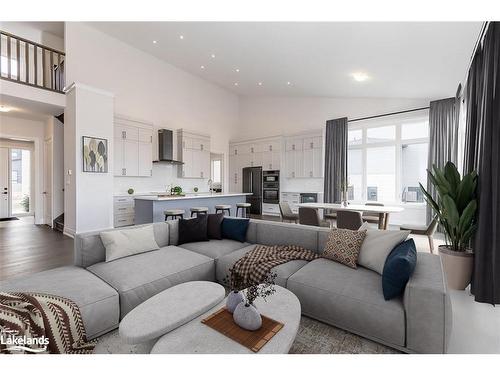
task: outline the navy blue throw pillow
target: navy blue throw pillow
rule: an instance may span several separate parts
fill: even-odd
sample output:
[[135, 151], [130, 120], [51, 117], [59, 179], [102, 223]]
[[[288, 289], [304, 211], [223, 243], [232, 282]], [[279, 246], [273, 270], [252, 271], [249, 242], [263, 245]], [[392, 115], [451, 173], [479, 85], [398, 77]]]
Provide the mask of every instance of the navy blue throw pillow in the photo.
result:
[[399, 296], [404, 292], [406, 285], [416, 266], [417, 260], [417, 253], [415, 244], [412, 238], [401, 243], [394, 248], [387, 258], [384, 267], [382, 277], [382, 283], [383, 293], [385, 300], [389, 300]]
[[249, 224], [249, 219], [237, 218], [227, 218], [225, 217], [222, 222], [222, 236], [223, 238], [235, 240], [241, 242], [246, 242], [246, 235]]

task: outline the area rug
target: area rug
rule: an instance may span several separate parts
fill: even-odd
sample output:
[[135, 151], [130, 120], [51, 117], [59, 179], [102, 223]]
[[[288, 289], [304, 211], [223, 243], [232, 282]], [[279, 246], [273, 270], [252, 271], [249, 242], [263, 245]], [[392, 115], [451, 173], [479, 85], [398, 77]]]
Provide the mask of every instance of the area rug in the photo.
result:
[[[301, 321], [296, 339], [290, 351], [290, 354], [397, 354], [401, 352], [383, 345], [343, 330], [303, 316]], [[129, 345], [120, 340], [118, 330], [114, 330], [100, 338], [94, 350], [95, 354], [140, 354], [149, 353], [155, 342], [150, 342], [137, 345]]]

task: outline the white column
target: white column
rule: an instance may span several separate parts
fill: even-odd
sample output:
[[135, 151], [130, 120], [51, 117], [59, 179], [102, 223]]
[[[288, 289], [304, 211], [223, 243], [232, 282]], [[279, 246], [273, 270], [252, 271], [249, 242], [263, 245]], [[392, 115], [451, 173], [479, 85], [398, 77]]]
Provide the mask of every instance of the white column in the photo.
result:
[[[70, 235], [90, 231], [107, 229], [113, 227], [113, 128], [114, 96], [110, 93], [78, 83], [73, 83], [66, 91], [66, 103], [64, 133], [65, 209], [65, 232]], [[83, 136], [103, 139], [107, 141], [107, 173], [83, 172]]]

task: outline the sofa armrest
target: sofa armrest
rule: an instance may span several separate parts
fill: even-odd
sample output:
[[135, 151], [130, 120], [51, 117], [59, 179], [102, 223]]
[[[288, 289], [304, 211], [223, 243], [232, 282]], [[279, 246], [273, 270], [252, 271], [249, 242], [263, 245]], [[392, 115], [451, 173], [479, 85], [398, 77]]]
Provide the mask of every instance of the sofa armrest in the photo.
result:
[[403, 299], [406, 316], [406, 346], [409, 351], [420, 353], [446, 353], [452, 326], [452, 314], [450, 297], [448, 293], [440, 256], [424, 253], [418, 253], [416, 268], [406, 287]]

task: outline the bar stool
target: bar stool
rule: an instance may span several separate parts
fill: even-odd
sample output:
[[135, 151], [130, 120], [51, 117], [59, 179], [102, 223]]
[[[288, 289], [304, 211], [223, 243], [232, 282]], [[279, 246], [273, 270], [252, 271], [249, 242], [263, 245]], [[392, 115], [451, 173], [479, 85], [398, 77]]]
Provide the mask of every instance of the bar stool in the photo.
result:
[[192, 218], [196, 213], [196, 217], [198, 217], [199, 214], [203, 214], [204, 215], [208, 214], [208, 207], [192, 207], [190, 208], [191, 216]]
[[164, 211], [165, 219], [166, 222], [170, 216], [171, 218], [175, 220], [175, 219], [180, 218], [182, 219], [185, 212], [184, 210], [180, 209], [170, 209]]
[[242, 217], [248, 217], [250, 213], [250, 209], [251, 205], [250, 203], [237, 203], [236, 205], [237, 209], [236, 213], [236, 217], [238, 217], [239, 208], [240, 209], [242, 210]]
[[221, 210], [224, 215], [226, 210], [227, 211], [229, 216], [231, 215], [231, 205], [221, 204], [217, 205], [215, 205], [215, 212], [217, 213]]

